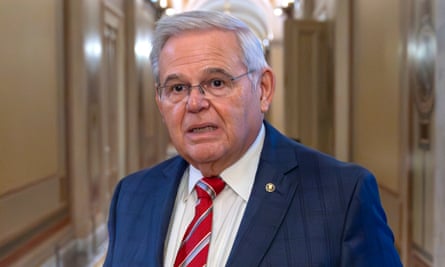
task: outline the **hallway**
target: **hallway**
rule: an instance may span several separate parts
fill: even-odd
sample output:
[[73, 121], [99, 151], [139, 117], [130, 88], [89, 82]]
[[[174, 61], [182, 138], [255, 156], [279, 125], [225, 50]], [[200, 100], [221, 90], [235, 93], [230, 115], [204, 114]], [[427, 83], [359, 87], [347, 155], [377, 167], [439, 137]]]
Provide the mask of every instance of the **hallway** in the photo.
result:
[[106, 224], [111, 197], [118, 180], [130, 173], [153, 165], [175, 154], [155, 103], [154, 80], [148, 56], [151, 49], [151, 40], [156, 21], [163, 14], [199, 9], [225, 11], [245, 21], [263, 42], [265, 54], [277, 77], [276, 94], [266, 120], [290, 137], [300, 140], [304, 144], [348, 162], [355, 162], [371, 170], [377, 177], [381, 197], [404, 267], [445, 267], [445, 204], [445, 57], [445, 0], [302, 0], [298, 1], [248, 0], [199, 0], [177, 1], [121, 0], [1, 0], [0, 6], [0, 146], [0, 267], [32, 266], [53, 267], [102, 266], [108, 236]]

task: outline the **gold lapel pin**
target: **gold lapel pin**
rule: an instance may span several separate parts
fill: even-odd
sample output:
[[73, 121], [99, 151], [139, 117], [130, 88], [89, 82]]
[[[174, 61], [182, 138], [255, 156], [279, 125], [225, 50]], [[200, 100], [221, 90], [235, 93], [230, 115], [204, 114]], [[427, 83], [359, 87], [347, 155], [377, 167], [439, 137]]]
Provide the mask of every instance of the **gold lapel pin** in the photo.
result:
[[268, 183], [265, 185], [265, 189], [267, 192], [271, 192], [270, 193], [275, 191], [276, 187], [273, 183]]

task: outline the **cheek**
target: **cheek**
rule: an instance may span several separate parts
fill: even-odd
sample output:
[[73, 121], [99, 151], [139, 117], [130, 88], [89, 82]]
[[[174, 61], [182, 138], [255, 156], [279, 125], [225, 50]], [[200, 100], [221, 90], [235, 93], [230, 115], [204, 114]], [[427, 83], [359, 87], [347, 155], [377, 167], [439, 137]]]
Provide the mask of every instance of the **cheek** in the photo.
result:
[[176, 133], [177, 129], [181, 127], [181, 121], [183, 113], [182, 111], [182, 114], [180, 108], [170, 107], [166, 105], [165, 105], [160, 108], [160, 109], [163, 120], [168, 129], [171, 133]]
[[[233, 138], [233, 136], [243, 135], [244, 131], [248, 130], [249, 126], [251, 122], [252, 114], [251, 116], [252, 111], [252, 107], [257, 106], [257, 104], [248, 101], [247, 102], [245, 98], [241, 98], [234, 101], [229, 104], [225, 106], [225, 112], [221, 115], [226, 125], [229, 136]], [[250, 100], [253, 101], [253, 99]]]
[[261, 104], [260, 96], [257, 91], [247, 91], [248, 90], [253, 90], [250, 88], [246, 88], [246, 91], [238, 100], [238, 105], [237, 103], [238, 110], [239, 108], [238, 115], [240, 120], [250, 120], [252, 116], [256, 114], [260, 114], [262, 109]]

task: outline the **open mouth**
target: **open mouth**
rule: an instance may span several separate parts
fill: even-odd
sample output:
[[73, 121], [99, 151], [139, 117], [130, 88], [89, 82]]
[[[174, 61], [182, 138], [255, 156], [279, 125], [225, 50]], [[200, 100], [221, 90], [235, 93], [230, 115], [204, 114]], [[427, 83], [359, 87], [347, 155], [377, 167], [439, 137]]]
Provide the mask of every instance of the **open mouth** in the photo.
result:
[[200, 133], [213, 131], [217, 129], [216, 127], [212, 126], [207, 126], [203, 127], [200, 127], [191, 129], [191, 132], [194, 133]]

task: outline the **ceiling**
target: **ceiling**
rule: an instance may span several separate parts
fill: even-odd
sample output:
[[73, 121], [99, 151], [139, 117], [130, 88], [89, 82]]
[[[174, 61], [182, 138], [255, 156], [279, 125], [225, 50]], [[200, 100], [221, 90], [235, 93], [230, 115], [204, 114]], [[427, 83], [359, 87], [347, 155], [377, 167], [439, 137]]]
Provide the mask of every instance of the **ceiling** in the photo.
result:
[[[247, 23], [261, 40], [282, 40], [282, 26], [284, 18], [275, 16], [273, 13], [274, 6], [267, 0], [190, 0], [188, 1], [173, 1], [173, 8], [185, 11], [188, 10], [195, 10], [199, 9], [204, 10], [214, 10], [227, 12]], [[174, 3], [176, 2], [182, 2], [180, 3]]]

